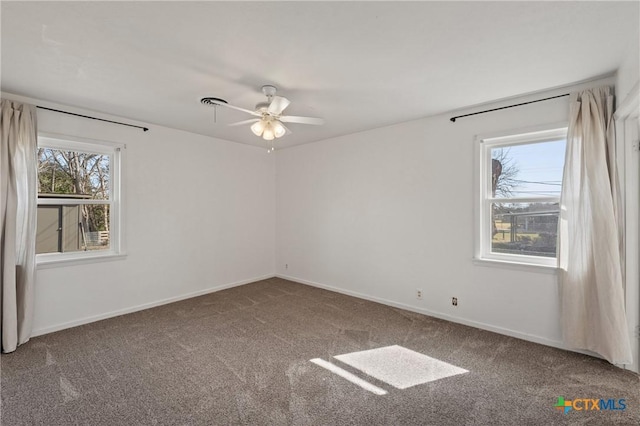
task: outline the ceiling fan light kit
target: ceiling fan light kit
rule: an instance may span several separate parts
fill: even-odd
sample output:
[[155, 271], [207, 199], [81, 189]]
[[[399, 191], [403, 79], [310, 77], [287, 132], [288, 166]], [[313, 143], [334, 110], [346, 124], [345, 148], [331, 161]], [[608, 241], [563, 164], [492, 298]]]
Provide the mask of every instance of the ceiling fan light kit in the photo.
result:
[[262, 102], [257, 104], [254, 111], [247, 109], [231, 105], [221, 98], [211, 97], [206, 97], [201, 99], [202, 104], [215, 107], [222, 106], [250, 114], [258, 118], [250, 119], [235, 123], [229, 125], [234, 126], [253, 123], [250, 127], [251, 131], [257, 136], [272, 142], [267, 152], [274, 151], [273, 140], [292, 132], [283, 124], [287, 122], [291, 123], [320, 125], [324, 124], [324, 120], [319, 118], [292, 116], [283, 116], [282, 113], [291, 102], [286, 98], [275, 95], [277, 88], [271, 85], [266, 85], [262, 87], [262, 92], [267, 98], [267, 102]]
[[254, 123], [251, 127], [252, 132], [257, 136], [261, 136], [266, 140], [273, 140], [275, 136], [275, 138], [280, 138], [286, 134], [286, 129], [282, 123], [279, 120], [267, 118], [263, 118], [258, 121]]

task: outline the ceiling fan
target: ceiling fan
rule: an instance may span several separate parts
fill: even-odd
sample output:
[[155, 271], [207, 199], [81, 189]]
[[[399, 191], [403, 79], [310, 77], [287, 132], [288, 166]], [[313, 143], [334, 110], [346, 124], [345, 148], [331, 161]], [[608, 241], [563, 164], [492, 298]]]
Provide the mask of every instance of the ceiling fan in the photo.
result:
[[[258, 117], [230, 124], [230, 126], [238, 126], [253, 123], [250, 128], [254, 134], [268, 141], [272, 141], [276, 138], [279, 138], [292, 132], [282, 123], [290, 123], [320, 125], [324, 124], [324, 120], [320, 118], [281, 115], [290, 103], [289, 99], [276, 95], [277, 88], [271, 85], [266, 85], [262, 87], [262, 93], [267, 97], [267, 101], [258, 103], [253, 111], [251, 110], [231, 105], [221, 98], [207, 97], [201, 99], [201, 103], [210, 106], [223, 106], [250, 114], [256, 117]], [[272, 145], [268, 152], [270, 152], [274, 149]]]

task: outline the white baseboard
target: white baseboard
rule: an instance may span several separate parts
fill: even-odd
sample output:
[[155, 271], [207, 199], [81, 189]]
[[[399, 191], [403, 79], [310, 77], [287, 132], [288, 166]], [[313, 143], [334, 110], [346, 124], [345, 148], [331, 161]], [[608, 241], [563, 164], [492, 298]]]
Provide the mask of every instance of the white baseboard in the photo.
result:
[[372, 296], [319, 283], [281, 274], [276, 274], [276, 277], [300, 283], [359, 298], [410, 311], [460, 324], [465, 325], [532, 342], [561, 349], [568, 350], [594, 356], [594, 354], [586, 352], [578, 351], [566, 348], [561, 341], [552, 340], [544, 337], [525, 333], [522, 332], [454, 316], [435, 311], [416, 307], [386, 299]]
[[215, 292], [234, 287], [239, 286], [266, 279], [273, 278], [273, 274], [252, 278], [222, 285], [208, 288], [185, 294], [156, 301], [142, 304], [108, 312], [71, 321], [33, 330], [31, 337], [34, 337], [98, 321], [151, 308], [183, 300]]
[[269, 274], [205, 289], [173, 297], [125, 308], [54, 325], [47, 327], [33, 330], [31, 337], [35, 337], [78, 326], [118, 316], [143, 310], [235, 287], [271, 278], [276, 277], [327, 290], [363, 299], [441, 319], [513, 337], [532, 342], [597, 357], [599, 356], [593, 353], [567, 348], [561, 342], [542, 337], [484, 323], [453, 316], [439, 312], [416, 307], [393, 301], [335, 287], [295, 277], [281, 274]]
[[[562, 341], [553, 340], [543, 337], [497, 326], [450, 315], [397, 302], [331, 286], [295, 277], [280, 274], [276, 274], [276, 277], [351, 296], [379, 303], [417, 313], [484, 330], [493, 332], [527, 341], [598, 358], [603, 359], [600, 355], [590, 351], [576, 349], [566, 347]], [[617, 367], [638, 372], [631, 366], [616, 365]]]

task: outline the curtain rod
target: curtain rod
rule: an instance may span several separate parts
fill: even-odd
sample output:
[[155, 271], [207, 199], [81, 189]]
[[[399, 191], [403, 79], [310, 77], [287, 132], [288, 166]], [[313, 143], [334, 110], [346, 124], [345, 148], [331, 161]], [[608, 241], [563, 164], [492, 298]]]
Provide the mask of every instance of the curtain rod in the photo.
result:
[[482, 111], [463, 115], [453, 117], [449, 120], [455, 123], [456, 119], [475, 115], [482, 114], [499, 110], [506, 109], [538, 102], [539, 102], [567, 96], [571, 95], [569, 93], [565, 94], [549, 97], [537, 100], [517, 104], [486, 110]]
[[139, 126], [131, 124], [125, 123], [93, 117], [70, 112], [41, 106], [37, 106], [37, 108], [66, 114], [95, 120], [116, 124], [142, 129], [145, 133], [149, 130], [147, 127]]

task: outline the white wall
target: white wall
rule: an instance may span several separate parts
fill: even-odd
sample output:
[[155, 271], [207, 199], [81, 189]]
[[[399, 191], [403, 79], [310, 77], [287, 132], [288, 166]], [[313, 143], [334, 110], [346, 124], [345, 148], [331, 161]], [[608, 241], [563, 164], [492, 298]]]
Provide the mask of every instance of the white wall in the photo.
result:
[[[555, 274], [538, 270], [518, 270], [474, 264], [474, 135], [562, 122], [568, 120], [568, 97], [553, 100], [461, 119], [454, 123], [448, 120], [453, 114], [442, 115], [296, 147], [277, 152], [276, 177], [276, 272], [281, 276], [460, 322], [561, 347], [558, 286]], [[460, 114], [569, 92], [579, 87], [566, 88], [459, 112]], [[580, 85], [580, 88], [613, 83], [613, 78]], [[423, 290], [423, 300], [416, 300], [415, 293], [418, 288]], [[458, 297], [459, 307], [452, 307], [452, 296]]]
[[[152, 125], [149, 132], [42, 110], [38, 110], [39, 131], [120, 142], [127, 144], [124, 168], [124, 214], [128, 254], [125, 260], [41, 269], [37, 270], [34, 334], [39, 334], [156, 304], [169, 299], [177, 299], [235, 284], [250, 282], [274, 275], [274, 158], [263, 149]], [[52, 105], [56, 108], [111, 119], [115, 118], [69, 107]], [[35, 104], [49, 106], [53, 104], [31, 100]], [[3, 93], [8, 98], [30, 100]]]

